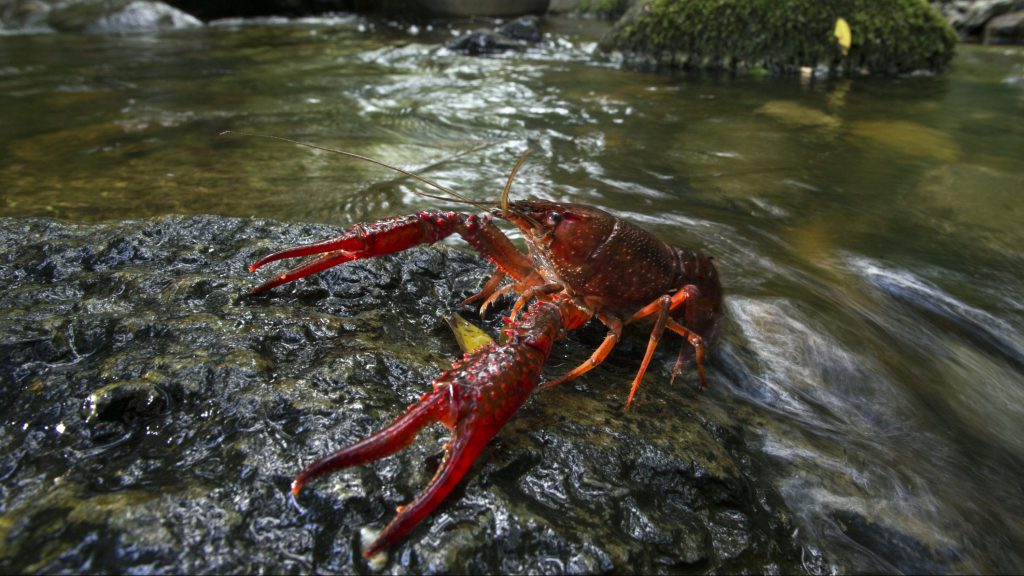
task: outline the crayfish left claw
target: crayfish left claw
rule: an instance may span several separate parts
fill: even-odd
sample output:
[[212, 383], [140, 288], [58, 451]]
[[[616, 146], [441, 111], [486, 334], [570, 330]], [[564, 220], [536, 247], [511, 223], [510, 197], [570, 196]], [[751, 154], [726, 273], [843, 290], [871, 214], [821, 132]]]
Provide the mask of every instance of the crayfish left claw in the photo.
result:
[[[340, 251], [327, 253], [316, 259], [293, 268], [282, 274], [262, 284], [248, 293], [251, 297], [292, 281], [321, 271], [339, 264], [353, 260], [353, 256], [346, 252]], [[258, 262], [250, 267], [250, 272], [254, 271], [263, 264]]]
[[381, 220], [370, 224], [356, 224], [339, 236], [323, 241], [289, 248], [264, 257], [249, 267], [251, 273], [267, 264], [286, 259], [308, 256], [319, 256], [314, 259], [298, 266], [252, 290], [249, 295], [256, 295], [278, 286], [346, 262], [390, 254], [421, 244], [433, 243], [460, 229], [466, 216], [456, 213], [439, 213], [421, 212], [421, 213]]

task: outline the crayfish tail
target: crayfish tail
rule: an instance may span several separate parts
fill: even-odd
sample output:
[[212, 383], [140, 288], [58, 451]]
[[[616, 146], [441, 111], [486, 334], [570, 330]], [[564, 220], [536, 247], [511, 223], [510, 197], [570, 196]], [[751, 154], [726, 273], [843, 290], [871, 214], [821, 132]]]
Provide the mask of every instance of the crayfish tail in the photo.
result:
[[318, 460], [303, 469], [294, 479], [291, 489], [293, 495], [298, 495], [306, 483], [315, 478], [349, 467], [363, 464], [383, 458], [396, 452], [409, 445], [415, 438], [418, 432], [428, 424], [438, 421], [447, 407], [448, 392], [443, 389], [429, 393], [390, 425], [357, 443]]

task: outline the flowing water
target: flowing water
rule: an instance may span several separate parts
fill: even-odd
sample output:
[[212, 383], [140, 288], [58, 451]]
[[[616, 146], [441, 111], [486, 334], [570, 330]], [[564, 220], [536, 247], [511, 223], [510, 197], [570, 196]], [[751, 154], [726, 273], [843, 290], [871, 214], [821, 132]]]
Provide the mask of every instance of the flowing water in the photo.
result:
[[938, 77], [823, 81], [646, 73], [621, 69], [616, 60], [597, 54], [584, 22], [551, 22], [544, 47], [484, 59], [455, 54], [439, 46], [454, 33], [449, 27], [403, 28], [350, 16], [289, 22], [226, 22], [186, 32], [121, 36], [13, 35], [0, 37], [0, 214], [96, 222], [174, 213], [265, 217], [300, 222], [350, 223], [439, 206], [413, 193], [413, 184], [370, 165], [271, 141], [216, 135], [225, 128], [280, 135], [358, 152], [421, 172], [478, 200], [494, 200], [521, 150], [535, 150], [513, 186], [513, 194], [596, 204], [641, 224], [671, 242], [714, 253], [728, 294], [728, 319], [705, 399], [733, 410], [751, 428], [750, 440], [808, 540], [843, 570], [1015, 572], [1024, 569], [1024, 215], [1024, 50], [962, 46], [951, 73]]

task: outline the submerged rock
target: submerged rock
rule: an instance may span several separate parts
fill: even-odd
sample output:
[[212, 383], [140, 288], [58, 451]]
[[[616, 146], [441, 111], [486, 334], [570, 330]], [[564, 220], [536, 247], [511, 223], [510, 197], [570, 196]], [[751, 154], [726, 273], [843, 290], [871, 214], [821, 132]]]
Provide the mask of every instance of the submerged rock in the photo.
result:
[[[921, 70], [938, 71], [945, 69], [952, 59], [957, 38], [951, 27], [935, 9], [918, 0], [871, 0], [860, 2], [841, 0], [639, 0], [601, 41], [602, 49], [623, 51], [632, 62], [700, 69], [752, 69], [788, 73], [805, 67], [856, 72], [899, 74]], [[840, 17], [846, 20], [852, 33], [852, 43], [846, 54], [835, 36], [836, 22]]]
[[837, 130], [841, 124], [840, 119], [835, 116], [793, 101], [772, 100], [766, 103], [756, 110], [755, 113], [766, 115], [788, 125], [799, 128], [816, 128], [826, 130]]
[[[417, 248], [393, 257], [350, 263], [255, 298], [243, 295], [260, 281], [244, 272], [248, 264], [272, 250], [336, 233], [326, 226], [212, 217], [165, 217], [151, 220], [80, 226], [39, 219], [0, 219], [0, 269], [8, 283], [0, 295], [0, 381], [3, 387], [0, 472], [0, 572], [354, 572], [369, 569], [359, 554], [361, 532], [380, 528], [429, 481], [439, 463], [447, 430], [426, 429], [412, 447], [393, 457], [315, 481], [293, 502], [289, 482], [304, 463], [365, 436], [398, 416], [460, 352], [443, 317], [488, 276], [488, 267], [478, 257], [442, 248]], [[787, 511], [746, 448], [745, 432], [707, 395], [664, 385], [675, 353], [651, 374], [632, 412], [622, 412], [625, 391], [646, 341], [643, 337], [575, 384], [536, 396], [495, 439], [451, 497], [376, 566], [390, 572], [798, 572], [802, 550]], [[547, 374], [556, 374], [587, 357], [596, 339], [584, 331], [558, 348]]]

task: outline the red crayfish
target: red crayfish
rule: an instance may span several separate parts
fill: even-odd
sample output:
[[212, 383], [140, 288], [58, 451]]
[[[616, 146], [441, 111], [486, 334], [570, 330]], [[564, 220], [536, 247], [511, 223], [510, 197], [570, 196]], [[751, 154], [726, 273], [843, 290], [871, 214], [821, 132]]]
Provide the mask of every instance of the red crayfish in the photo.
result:
[[[481, 217], [455, 212], [427, 211], [354, 226], [336, 238], [275, 252], [250, 266], [250, 272], [277, 260], [306, 256], [318, 256], [255, 288], [253, 295], [345, 262], [389, 254], [458, 234], [492, 262], [497, 269], [480, 292], [465, 302], [483, 301], [481, 312], [504, 292], [515, 291], [519, 296], [507, 321], [505, 344], [493, 343], [468, 353], [433, 382], [433, 388], [393, 423], [360, 442], [318, 460], [301, 471], [292, 484], [295, 496], [309, 480], [333, 471], [383, 458], [407, 446], [427, 423], [440, 422], [452, 430], [452, 440], [445, 448], [445, 457], [431, 483], [408, 505], [399, 507], [396, 516], [363, 553], [368, 558], [403, 538], [450, 493], [482, 450], [527, 399], [540, 381], [540, 372], [556, 339], [596, 317], [608, 328], [607, 336], [586, 362], [544, 386], [550, 387], [572, 380], [600, 364], [622, 336], [623, 326], [644, 320], [654, 320], [649, 343], [625, 403], [629, 407], [665, 328], [685, 338], [694, 350], [701, 387], [707, 387], [704, 369], [705, 341], [713, 337], [721, 315], [722, 293], [716, 269], [709, 256], [666, 244], [642, 229], [592, 206], [536, 200], [508, 202], [509, 187], [526, 156], [521, 157], [509, 177], [499, 203], [471, 201], [430, 179], [353, 153], [296, 142], [273, 136], [264, 136], [366, 160], [410, 176], [449, 196], [420, 193], [438, 199], [494, 207]], [[491, 220], [496, 216], [518, 227], [527, 242], [528, 254], [522, 254]], [[671, 374], [673, 379], [681, 371], [684, 347]], [[499, 287], [507, 276], [512, 282]]]

